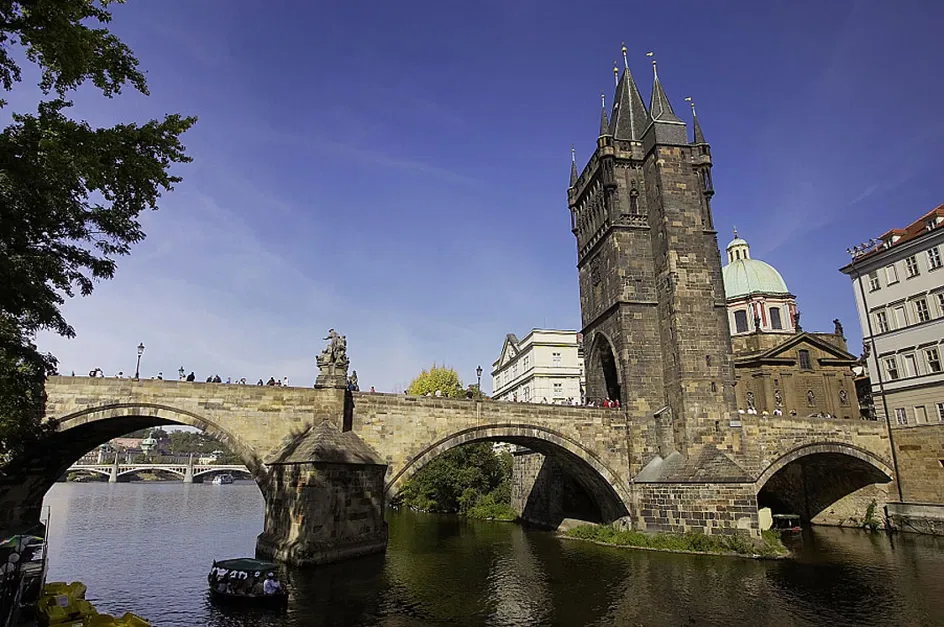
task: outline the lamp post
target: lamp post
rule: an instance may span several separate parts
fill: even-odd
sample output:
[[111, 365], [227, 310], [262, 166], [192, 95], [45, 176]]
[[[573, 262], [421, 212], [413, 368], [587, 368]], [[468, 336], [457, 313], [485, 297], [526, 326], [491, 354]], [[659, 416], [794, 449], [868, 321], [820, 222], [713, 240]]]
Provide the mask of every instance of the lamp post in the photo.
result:
[[140, 366], [141, 358], [145, 349], [144, 343], [140, 343], [137, 348], [137, 361], [135, 375], [134, 377], [137, 381], [139, 378]]
[[183, 367], [184, 366], [181, 366], [178, 371], [179, 376], [179, 380], [184, 380], [185, 375], [185, 371]]
[[477, 390], [480, 400], [482, 396], [481, 389], [481, 378], [483, 370], [481, 366], [478, 366], [476, 370], [477, 378]]
[[[855, 266], [856, 261], [862, 254], [871, 250], [877, 242], [873, 239], [868, 240], [870, 241], [846, 250], [851, 256], [850, 266], [859, 289], [871, 347], [871, 355], [875, 364], [875, 374], [877, 378], [882, 401], [894, 469], [899, 502], [904, 502], [898, 463], [898, 457], [884, 387], [884, 383], [871, 320], [867, 298], [862, 279], [861, 270]], [[869, 368], [870, 379], [872, 374]]]

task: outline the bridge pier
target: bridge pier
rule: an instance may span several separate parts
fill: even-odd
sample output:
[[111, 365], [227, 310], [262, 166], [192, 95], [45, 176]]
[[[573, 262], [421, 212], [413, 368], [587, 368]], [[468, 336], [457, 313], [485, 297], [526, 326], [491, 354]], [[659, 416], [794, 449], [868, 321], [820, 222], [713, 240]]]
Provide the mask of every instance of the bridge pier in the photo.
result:
[[108, 483], [117, 483], [119, 475], [119, 455], [120, 454], [116, 453], [114, 462], [111, 468], [109, 476]]
[[194, 473], [193, 454], [191, 453], [189, 457], [188, 463], [184, 474], [183, 483], [194, 483]]
[[266, 503], [265, 528], [257, 539], [257, 556], [298, 565], [322, 564], [385, 551], [387, 540], [387, 525], [384, 519], [384, 475], [387, 467], [365, 443], [352, 432], [342, 432], [326, 420], [288, 445], [273, 459], [266, 462], [270, 469], [267, 484], [263, 487]]

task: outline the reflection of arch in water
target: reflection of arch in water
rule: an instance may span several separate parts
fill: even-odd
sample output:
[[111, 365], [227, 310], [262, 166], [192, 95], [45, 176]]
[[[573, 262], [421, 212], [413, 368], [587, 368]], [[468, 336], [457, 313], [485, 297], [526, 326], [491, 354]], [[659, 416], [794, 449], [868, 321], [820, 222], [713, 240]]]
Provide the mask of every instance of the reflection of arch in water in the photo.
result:
[[774, 513], [789, 513], [799, 515], [804, 522], [820, 522], [830, 508], [846, 497], [870, 486], [880, 486], [890, 484], [894, 473], [886, 461], [861, 448], [841, 443], [824, 443], [801, 446], [783, 455], [768, 466], [755, 483], [757, 491], [758, 507], [770, 507]]
[[244, 463], [259, 486], [265, 481], [266, 472], [261, 461], [254, 451], [236, 436], [217, 424], [193, 413], [164, 405], [143, 403], [106, 405], [85, 410], [60, 418], [57, 431], [23, 458], [14, 460], [5, 468], [6, 476], [0, 479], [0, 489], [9, 488], [20, 496], [18, 519], [39, 521], [42, 499], [54, 482], [85, 454], [116, 437], [145, 428], [175, 424], [193, 426], [227, 445]]
[[589, 379], [595, 371], [599, 373], [600, 381], [594, 381], [591, 395], [601, 393], [612, 400], [618, 400], [623, 404], [621, 375], [612, 342], [602, 331], [596, 331], [593, 336], [590, 353], [590, 361], [586, 370]]
[[594, 453], [575, 440], [547, 428], [534, 425], [493, 424], [469, 428], [450, 435], [426, 447], [408, 458], [406, 463], [385, 485], [388, 499], [394, 496], [406, 480], [431, 460], [454, 447], [475, 442], [488, 441], [509, 442], [543, 454], [561, 464], [570, 476], [574, 478], [593, 500], [606, 523], [628, 515], [629, 491], [618, 474]]

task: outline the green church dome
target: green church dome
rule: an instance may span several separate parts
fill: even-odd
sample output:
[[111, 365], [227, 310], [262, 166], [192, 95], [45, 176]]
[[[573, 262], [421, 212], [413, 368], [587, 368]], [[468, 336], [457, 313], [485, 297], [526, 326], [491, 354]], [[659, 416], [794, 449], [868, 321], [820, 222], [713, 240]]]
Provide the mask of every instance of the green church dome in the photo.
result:
[[747, 241], [738, 237], [735, 230], [735, 239], [730, 242], [727, 247], [728, 259], [729, 263], [722, 268], [725, 296], [728, 300], [753, 294], [776, 295], [789, 295], [790, 293], [780, 273], [770, 265], [762, 261], [750, 258], [750, 251]]

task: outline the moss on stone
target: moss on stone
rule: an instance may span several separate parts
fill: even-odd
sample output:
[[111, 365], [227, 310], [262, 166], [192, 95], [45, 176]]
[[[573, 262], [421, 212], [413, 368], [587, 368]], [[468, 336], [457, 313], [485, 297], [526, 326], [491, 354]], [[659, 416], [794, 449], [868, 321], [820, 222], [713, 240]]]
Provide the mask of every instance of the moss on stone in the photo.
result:
[[741, 535], [708, 535], [694, 532], [683, 534], [650, 534], [632, 530], [620, 530], [608, 525], [583, 525], [566, 531], [565, 536], [610, 545], [643, 548], [668, 551], [761, 557], [781, 557], [788, 553], [776, 531], [763, 531], [760, 539], [754, 539]]

